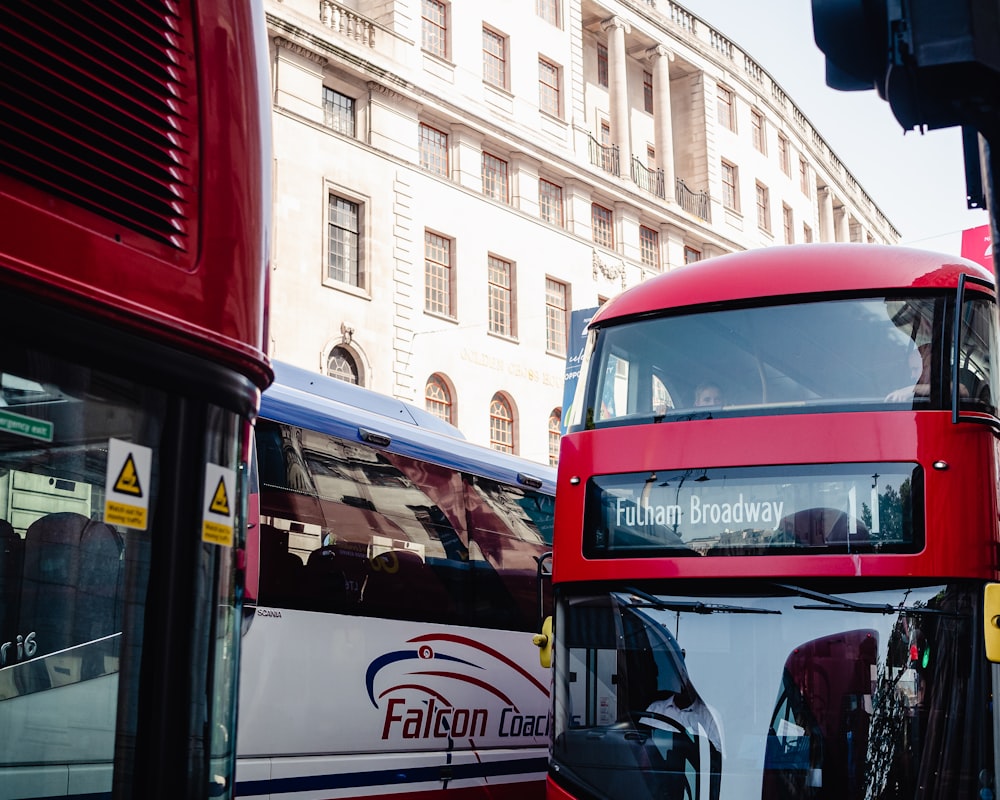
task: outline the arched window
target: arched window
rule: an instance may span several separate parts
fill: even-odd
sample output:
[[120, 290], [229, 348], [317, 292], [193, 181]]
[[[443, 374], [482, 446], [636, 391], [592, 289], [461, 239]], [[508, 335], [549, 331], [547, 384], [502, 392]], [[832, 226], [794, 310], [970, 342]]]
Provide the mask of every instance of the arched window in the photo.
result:
[[502, 452], [514, 453], [514, 434], [513, 415], [510, 403], [500, 392], [493, 396], [490, 406], [490, 447]]
[[452, 397], [447, 383], [442, 376], [434, 373], [428, 380], [425, 386], [425, 409], [449, 424], [454, 424]]
[[338, 346], [332, 349], [328, 358], [327, 369], [327, 375], [357, 385], [359, 384], [359, 371], [357, 363], [352, 354], [345, 348]]
[[555, 467], [558, 461], [561, 433], [561, 408], [556, 408], [551, 412], [548, 422], [548, 448], [549, 464]]

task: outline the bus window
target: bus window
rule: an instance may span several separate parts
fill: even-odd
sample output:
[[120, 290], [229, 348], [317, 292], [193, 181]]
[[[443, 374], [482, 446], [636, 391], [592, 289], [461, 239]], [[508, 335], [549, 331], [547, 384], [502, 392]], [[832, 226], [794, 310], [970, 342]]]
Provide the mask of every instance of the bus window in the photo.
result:
[[991, 365], [991, 354], [996, 350], [997, 338], [995, 310], [993, 304], [984, 299], [967, 297], [963, 305], [959, 330], [958, 365], [959, 395], [962, 406], [996, 415], [997, 377]]
[[[593, 329], [581, 370], [583, 428], [728, 416], [870, 410], [939, 409], [948, 408], [952, 352], [948, 296], [873, 297], [723, 309], [612, 323]], [[990, 357], [995, 337], [990, 300], [970, 297], [963, 308], [960, 378], [963, 382], [962, 396], [991, 410]], [[711, 405], [697, 401], [698, 388], [709, 384], [716, 388]]]

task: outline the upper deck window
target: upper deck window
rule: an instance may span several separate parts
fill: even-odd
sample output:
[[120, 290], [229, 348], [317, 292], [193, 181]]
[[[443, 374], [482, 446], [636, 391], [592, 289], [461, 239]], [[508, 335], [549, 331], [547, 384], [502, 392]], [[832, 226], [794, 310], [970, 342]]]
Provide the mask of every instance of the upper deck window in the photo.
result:
[[[746, 415], [873, 410], [939, 410], [949, 408], [954, 346], [952, 335], [953, 302], [949, 296], [873, 297], [726, 309], [611, 324], [592, 330], [573, 418], [569, 429]], [[969, 292], [963, 305], [958, 371], [962, 408], [996, 414], [997, 386], [991, 359], [996, 335], [992, 301], [981, 294]]]

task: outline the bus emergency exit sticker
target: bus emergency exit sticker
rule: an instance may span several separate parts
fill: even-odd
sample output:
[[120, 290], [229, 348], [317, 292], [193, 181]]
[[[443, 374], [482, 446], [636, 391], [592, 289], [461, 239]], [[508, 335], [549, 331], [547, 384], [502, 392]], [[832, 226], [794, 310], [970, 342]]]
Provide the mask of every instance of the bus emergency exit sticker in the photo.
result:
[[235, 471], [209, 462], [206, 466], [205, 474], [202, 537], [204, 542], [232, 547], [234, 542], [235, 492]]
[[109, 439], [106, 472], [104, 522], [140, 530], [147, 530], [152, 454], [152, 448], [117, 439]]

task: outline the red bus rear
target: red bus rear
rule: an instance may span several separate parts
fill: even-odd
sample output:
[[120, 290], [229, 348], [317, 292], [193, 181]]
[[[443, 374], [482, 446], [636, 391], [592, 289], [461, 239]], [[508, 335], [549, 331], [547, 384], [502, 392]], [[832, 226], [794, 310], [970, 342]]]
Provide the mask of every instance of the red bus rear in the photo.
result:
[[263, 8], [232, 0], [6, 3], [0, 14], [5, 53], [0, 109], [0, 480], [0, 797], [226, 797], [232, 795], [247, 460], [254, 416], [272, 373], [264, 352], [270, 143]]
[[549, 784], [552, 797], [827, 798], [954, 798], [994, 790], [993, 671], [986, 654], [995, 615], [985, 588], [997, 579], [997, 395], [995, 294], [991, 274], [969, 261], [905, 249], [852, 244], [770, 248], [716, 258], [657, 277], [609, 302], [594, 318], [560, 459], [554, 541], [555, 630], [554, 735]]

